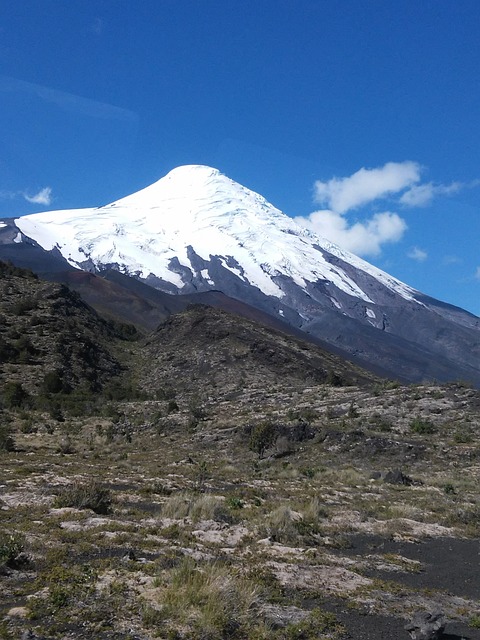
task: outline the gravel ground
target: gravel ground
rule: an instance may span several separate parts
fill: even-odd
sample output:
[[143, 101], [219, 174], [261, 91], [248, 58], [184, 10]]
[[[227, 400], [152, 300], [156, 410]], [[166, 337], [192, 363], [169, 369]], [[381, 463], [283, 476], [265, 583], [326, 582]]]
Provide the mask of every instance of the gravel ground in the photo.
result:
[[[398, 618], [365, 613], [364, 614], [348, 609], [340, 603], [330, 602], [322, 604], [322, 607], [336, 614], [337, 618], [344, 626], [347, 632], [346, 639], [357, 640], [409, 640], [411, 635], [404, 629], [405, 620]], [[463, 624], [451, 622], [447, 624], [442, 640], [480, 640], [480, 630], [473, 629]]]
[[[356, 557], [363, 557], [374, 554], [398, 554], [422, 563], [422, 571], [418, 573], [375, 571], [365, 571], [366, 575], [395, 581], [410, 587], [434, 589], [453, 596], [460, 596], [476, 600], [480, 598], [480, 539], [433, 538], [427, 539], [419, 543], [398, 542], [378, 536], [362, 535], [355, 535], [350, 538], [352, 545], [351, 549], [342, 549], [341, 554]], [[411, 637], [404, 628], [405, 623], [403, 619], [353, 611], [345, 607], [344, 603], [331, 601], [325, 607], [334, 612], [347, 629], [348, 637], [354, 640], [407, 640]], [[448, 622], [442, 640], [480, 640], [480, 630], [457, 622]]]

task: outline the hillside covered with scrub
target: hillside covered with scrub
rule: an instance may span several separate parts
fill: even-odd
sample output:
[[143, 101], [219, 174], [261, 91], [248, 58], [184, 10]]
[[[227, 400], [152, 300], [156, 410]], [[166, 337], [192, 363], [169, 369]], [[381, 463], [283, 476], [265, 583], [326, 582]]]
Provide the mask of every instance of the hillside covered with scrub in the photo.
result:
[[218, 309], [196, 304], [168, 317], [152, 332], [101, 316], [64, 285], [43, 281], [30, 272], [0, 264], [0, 639], [217, 640], [409, 639], [408, 625], [422, 613], [441, 612], [445, 638], [480, 640], [480, 595], [478, 584], [480, 433], [480, 393], [463, 382], [407, 386], [372, 375], [322, 348]]

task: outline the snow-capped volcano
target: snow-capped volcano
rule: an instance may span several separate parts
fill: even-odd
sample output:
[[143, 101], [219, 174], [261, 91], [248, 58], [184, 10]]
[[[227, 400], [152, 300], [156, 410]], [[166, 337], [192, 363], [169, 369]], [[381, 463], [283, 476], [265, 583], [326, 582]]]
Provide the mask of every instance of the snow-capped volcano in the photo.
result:
[[[196, 288], [210, 288], [218, 284], [206, 265], [214, 257], [241, 280], [257, 288], [266, 295], [281, 298], [285, 297], [280, 276], [288, 278], [304, 290], [309, 282], [328, 281], [344, 292], [368, 303], [374, 302], [354, 278], [327, 258], [330, 254], [373, 276], [384, 285], [407, 299], [414, 299], [412, 289], [365, 262], [301, 227], [258, 194], [240, 185], [213, 168], [197, 165], [178, 167], [156, 183], [134, 194], [100, 208], [49, 212], [24, 216], [15, 222], [25, 236], [32, 238], [46, 250], [57, 248], [72, 266], [84, 268], [87, 262], [96, 269], [111, 263], [124, 272], [144, 279], [153, 276], [175, 287], [180, 293], [191, 290], [193, 277], [196, 281]], [[192, 272], [185, 279], [185, 270]], [[204, 267], [199, 269], [199, 257]]]
[[94, 208], [41, 213], [0, 221], [0, 255], [45, 272], [50, 270], [38, 266], [44, 254], [58, 265], [54, 269], [72, 267], [101, 274], [113, 268], [169, 294], [190, 294], [215, 290], [248, 304], [332, 345], [353, 357], [409, 380], [465, 378], [480, 384], [480, 320], [468, 312], [429, 298], [375, 267], [300, 226], [258, 194], [228, 178], [217, 170], [206, 166], [190, 165], [177, 168], [151, 186], [107, 205]]

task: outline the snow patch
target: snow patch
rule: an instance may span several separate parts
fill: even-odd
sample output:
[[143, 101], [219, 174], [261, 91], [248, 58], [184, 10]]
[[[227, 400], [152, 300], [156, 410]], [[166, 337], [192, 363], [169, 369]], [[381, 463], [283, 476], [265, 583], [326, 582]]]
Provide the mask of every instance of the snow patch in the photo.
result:
[[213, 280], [210, 278], [209, 274], [208, 269], [204, 269], [200, 271], [200, 274], [202, 277], [208, 284], [213, 286], [215, 284]]
[[22, 235], [19, 231], [13, 241], [15, 243], [22, 243]]
[[376, 315], [372, 309], [366, 308], [366, 314], [369, 318], [374, 319], [376, 319]]

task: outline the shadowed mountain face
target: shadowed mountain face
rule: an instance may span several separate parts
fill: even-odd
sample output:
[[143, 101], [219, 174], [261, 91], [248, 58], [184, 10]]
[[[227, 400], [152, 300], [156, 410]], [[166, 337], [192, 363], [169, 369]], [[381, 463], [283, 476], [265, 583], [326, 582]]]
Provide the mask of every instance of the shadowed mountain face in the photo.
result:
[[2, 383], [20, 383], [26, 392], [36, 394], [39, 390], [69, 393], [77, 389], [92, 392], [98, 391], [111, 379], [118, 375], [122, 368], [113, 348], [119, 337], [118, 331], [83, 302], [80, 296], [63, 285], [39, 280], [31, 273], [0, 263], [0, 379]]
[[393, 378], [409, 381], [464, 379], [480, 387], [480, 320], [470, 313], [425, 296], [355, 256], [302, 228], [262, 198], [207, 166], [180, 167], [150, 187], [102, 208], [51, 212], [0, 221], [0, 256], [49, 277], [69, 284], [99, 311], [149, 329], [194, 301], [226, 309], [293, 333], [300, 331], [312, 341], [327, 344], [334, 351]]
[[[55, 394], [89, 393], [138, 386], [146, 396], [155, 398], [170, 389], [187, 394], [211, 395], [219, 398], [239, 390], [252, 389], [268, 391], [274, 388], [297, 388], [324, 383], [331, 386], [370, 385], [378, 379], [365, 371], [319, 347], [233, 313], [198, 303], [172, 315], [168, 308], [168, 317], [153, 331], [143, 337], [136, 333], [133, 326], [105, 320], [81, 300], [79, 295], [62, 284], [41, 280], [30, 272], [0, 262], [0, 386], [18, 384], [32, 398]], [[114, 289], [109, 281], [83, 272], [73, 272], [79, 281], [94, 281], [97, 292], [110, 294]]]
[[269, 389], [314, 384], [329, 384], [334, 386], [371, 384], [375, 378], [363, 370], [317, 346], [225, 311], [202, 305], [192, 305], [185, 310], [170, 317], [150, 334], [142, 351], [144, 362], [139, 374], [145, 385], [162, 388], [174, 386], [177, 390], [186, 391], [193, 389], [211, 390], [218, 397], [245, 388]]

